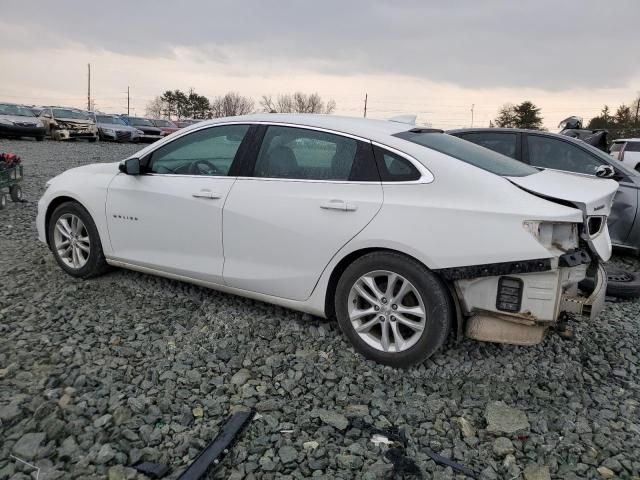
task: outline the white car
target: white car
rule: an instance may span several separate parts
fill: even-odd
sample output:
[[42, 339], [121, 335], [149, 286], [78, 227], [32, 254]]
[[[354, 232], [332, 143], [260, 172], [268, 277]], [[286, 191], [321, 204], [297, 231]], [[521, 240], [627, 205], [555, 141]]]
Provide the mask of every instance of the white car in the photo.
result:
[[629, 139], [618, 139], [613, 141], [610, 151], [610, 156], [618, 160], [619, 160], [633, 170], [640, 171], [640, 138], [633, 138]]
[[[315, 115], [279, 115], [265, 114], [205, 121], [179, 131], [117, 164], [96, 164], [72, 169], [50, 180], [38, 207], [37, 226], [40, 240], [48, 244], [61, 268], [74, 277], [86, 278], [102, 273], [110, 265], [190, 282], [325, 317], [335, 318], [357, 351], [376, 361], [394, 366], [407, 366], [423, 361], [441, 346], [450, 333], [481, 340], [520, 344], [540, 343], [546, 328], [571, 311], [595, 317], [603, 307], [606, 279], [601, 264], [612, 255], [606, 220], [617, 186], [615, 181], [537, 169], [442, 132], [393, 122]], [[589, 296], [581, 296], [576, 285], [587, 275], [594, 277], [595, 288]]]

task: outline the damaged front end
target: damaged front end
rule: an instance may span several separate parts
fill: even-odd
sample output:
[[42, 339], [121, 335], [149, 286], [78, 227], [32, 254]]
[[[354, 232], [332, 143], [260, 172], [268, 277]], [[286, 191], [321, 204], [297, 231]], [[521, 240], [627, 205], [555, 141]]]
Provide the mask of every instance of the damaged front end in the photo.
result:
[[[551, 252], [552, 258], [446, 269], [441, 272], [444, 278], [452, 281], [460, 303], [461, 313], [467, 318], [464, 330], [466, 336], [475, 340], [522, 345], [533, 345], [541, 342], [548, 327], [553, 326], [569, 313], [581, 315], [587, 318], [595, 318], [603, 310], [607, 277], [601, 264], [601, 259], [591, 245], [595, 237], [589, 234], [587, 224], [540, 222], [524, 222], [523, 227]], [[581, 292], [578, 288], [578, 283], [588, 276], [595, 277], [595, 289], [590, 293]], [[594, 236], [607, 235], [602, 227]]]
[[62, 120], [58, 120], [53, 124], [51, 126], [51, 135], [54, 140], [91, 139], [89, 140], [96, 139], [98, 135], [98, 131], [96, 125], [92, 123], [82, 122], [77, 122]]

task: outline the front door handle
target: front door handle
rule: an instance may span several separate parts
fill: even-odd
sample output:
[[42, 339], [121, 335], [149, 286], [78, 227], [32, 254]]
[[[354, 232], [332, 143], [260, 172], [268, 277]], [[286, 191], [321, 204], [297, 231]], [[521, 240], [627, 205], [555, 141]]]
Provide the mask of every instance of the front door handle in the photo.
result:
[[218, 199], [222, 198], [222, 194], [206, 189], [203, 189], [198, 192], [191, 195], [196, 198], [214, 199]]
[[320, 204], [320, 208], [325, 209], [345, 211], [357, 211], [357, 206], [351, 203], [338, 199], [333, 199], [324, 202]]

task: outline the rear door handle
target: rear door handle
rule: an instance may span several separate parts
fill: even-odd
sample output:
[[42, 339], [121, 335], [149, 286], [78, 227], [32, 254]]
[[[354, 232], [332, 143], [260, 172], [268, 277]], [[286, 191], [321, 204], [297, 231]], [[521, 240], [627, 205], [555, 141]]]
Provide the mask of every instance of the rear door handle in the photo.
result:
[[206, 189], [203, 189], [196, 193], [193, 193], [192, 196], [196, 198], [213, 199], [218, 199], [222, 198], [222, 194]]
[[320, 208], [325, 209], [345, 211], [357, 211], [357, 206], [351, 203], [338, 199], [333, 199], [324, 202], [320, 204]]

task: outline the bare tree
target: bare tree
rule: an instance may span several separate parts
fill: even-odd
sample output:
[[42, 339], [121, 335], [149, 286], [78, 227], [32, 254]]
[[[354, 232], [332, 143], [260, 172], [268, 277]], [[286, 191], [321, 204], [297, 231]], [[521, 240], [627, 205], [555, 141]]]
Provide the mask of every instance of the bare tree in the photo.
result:
[[165, 104], [163, 100], [160, 96], [156, 96], [154, 99], [147, 103], [145, 110], [145, 115], [152, 118], [161, 118], [163, 113], [166, 108]]
[[264, 112], [279, 113], [321, 113], [330, 114], [336, 109], [336, 102], [332, 99], [328, 100], [326, 104], [317, 93], [307, 94], [301, 92], [297, 92], [293, 94], [279, 94], [275, 101], [271, 95], [263, 95], [260, 104]]
[[243, 96], [234, 92], [230, 92], [222, 96], [215, 97], [210, 103], [212, 116], [215, 118], [240, 115], [244, 115], [252, 112], [254, 108], [254, 102], [251, 98]]

